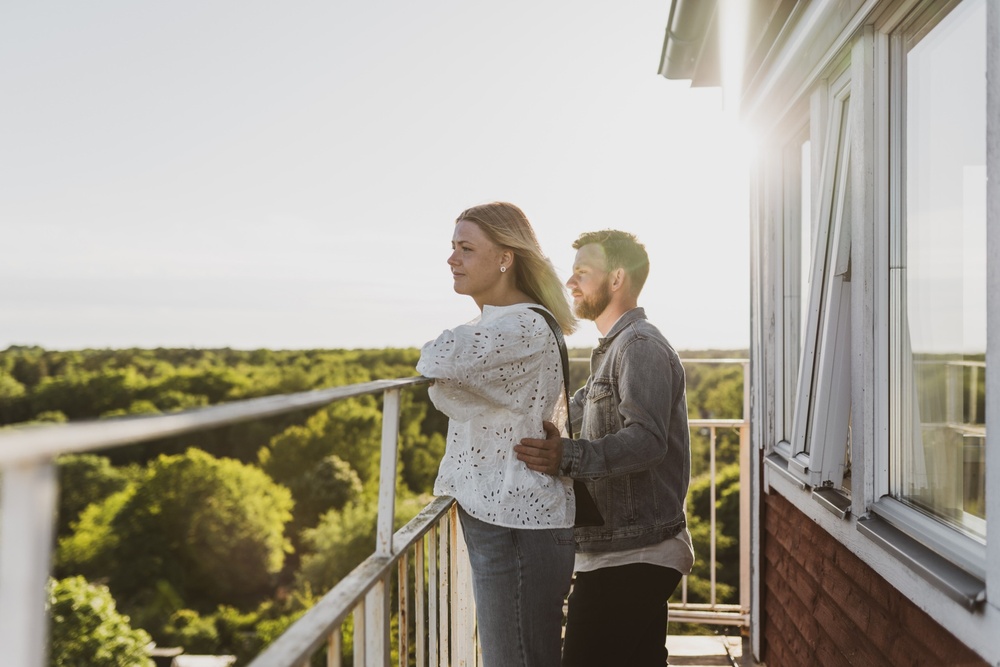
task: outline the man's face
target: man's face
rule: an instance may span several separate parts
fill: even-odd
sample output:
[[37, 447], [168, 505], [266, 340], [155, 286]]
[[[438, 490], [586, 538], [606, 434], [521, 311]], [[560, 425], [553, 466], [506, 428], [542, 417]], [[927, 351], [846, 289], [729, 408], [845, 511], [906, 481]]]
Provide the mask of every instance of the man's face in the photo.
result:
[[597, 319], [610, 303], [612, 297], [604, 249], [597, 243], [582, 246], [577, 251], [572, 274], [566, 284], [573, 298], [575, 312], [578, 317], [591, 320]]

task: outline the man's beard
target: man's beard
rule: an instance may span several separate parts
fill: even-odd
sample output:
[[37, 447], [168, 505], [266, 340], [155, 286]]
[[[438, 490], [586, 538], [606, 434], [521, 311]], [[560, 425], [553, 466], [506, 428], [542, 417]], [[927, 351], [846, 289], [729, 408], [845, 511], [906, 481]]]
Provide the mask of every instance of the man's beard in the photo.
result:
[[596, 320], [604, 311], [610, 303], [612, 296], [608, 278], [606, 277], [596, 292], [590, 297], [585, 297], [575, 304], [575, 314], [580, 318], [590, 320]]

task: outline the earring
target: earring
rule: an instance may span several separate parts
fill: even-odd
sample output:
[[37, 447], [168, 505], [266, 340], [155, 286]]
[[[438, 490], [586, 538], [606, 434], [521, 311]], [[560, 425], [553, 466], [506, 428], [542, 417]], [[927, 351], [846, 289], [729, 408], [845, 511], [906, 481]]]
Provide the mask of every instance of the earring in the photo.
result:
[[507, 270], [505, 266], [501, 266], [500, 268], [500, 272], [503, 273]]

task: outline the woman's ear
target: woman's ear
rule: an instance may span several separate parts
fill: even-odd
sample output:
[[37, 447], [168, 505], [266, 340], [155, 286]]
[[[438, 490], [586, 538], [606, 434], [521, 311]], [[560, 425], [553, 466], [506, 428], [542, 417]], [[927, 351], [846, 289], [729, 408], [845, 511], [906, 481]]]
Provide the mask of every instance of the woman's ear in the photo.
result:
[[500, 256], [501, 266], [505, 267], [506, 270], [510, 270], [513, 266], [514, 258], [514, 253], [509, 250], [503, 250]]

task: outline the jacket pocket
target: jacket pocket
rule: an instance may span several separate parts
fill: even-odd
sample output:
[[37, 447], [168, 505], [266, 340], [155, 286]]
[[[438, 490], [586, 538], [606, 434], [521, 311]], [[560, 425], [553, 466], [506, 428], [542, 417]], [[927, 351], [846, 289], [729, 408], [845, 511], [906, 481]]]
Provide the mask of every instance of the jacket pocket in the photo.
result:
[[617, 408], [611, 383], [595, 380], [591, 385], [588, 392], [584, 426], [589, 439], [596, 439], [618, 430], [616, 423]]

